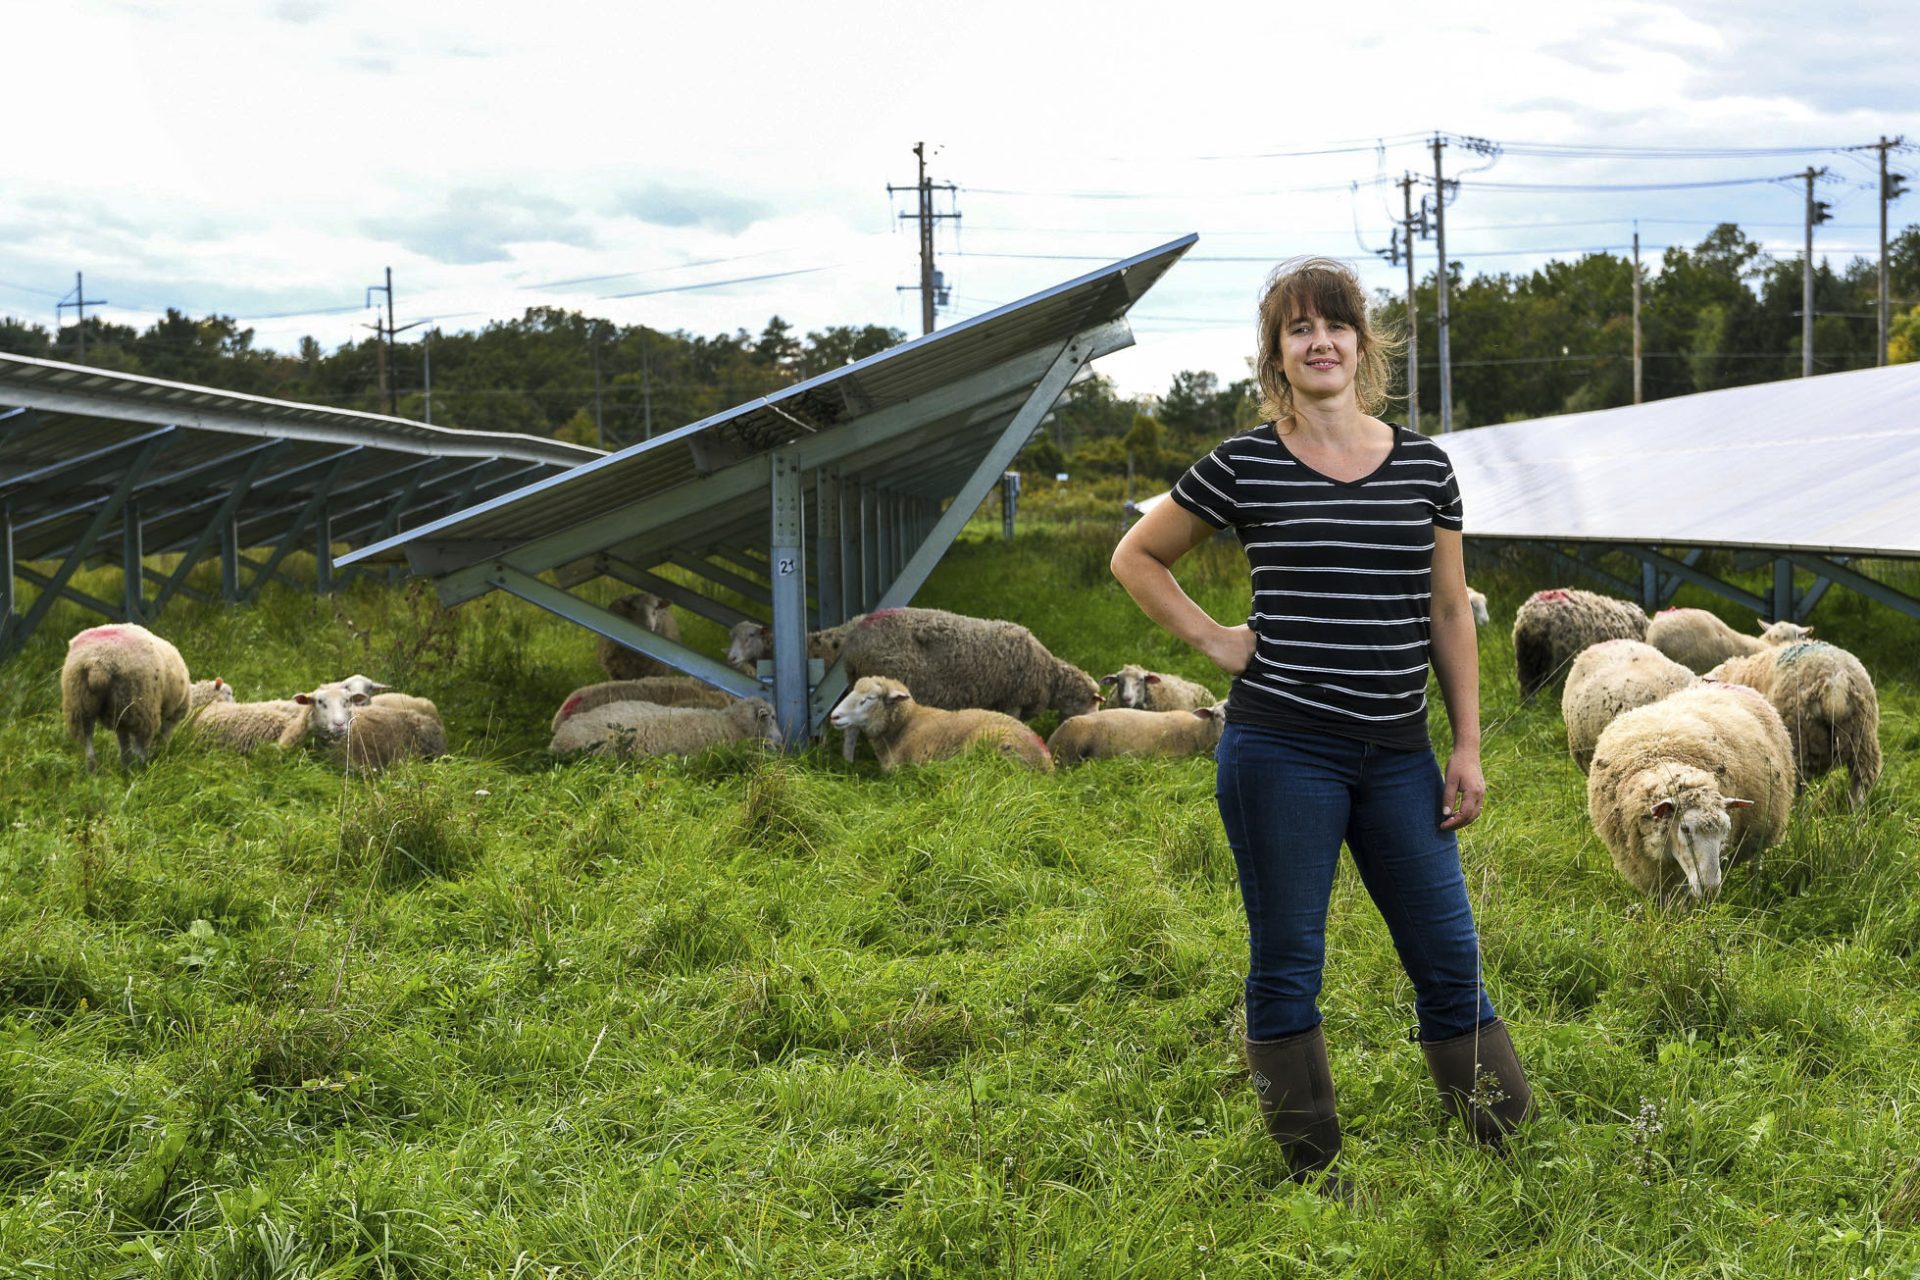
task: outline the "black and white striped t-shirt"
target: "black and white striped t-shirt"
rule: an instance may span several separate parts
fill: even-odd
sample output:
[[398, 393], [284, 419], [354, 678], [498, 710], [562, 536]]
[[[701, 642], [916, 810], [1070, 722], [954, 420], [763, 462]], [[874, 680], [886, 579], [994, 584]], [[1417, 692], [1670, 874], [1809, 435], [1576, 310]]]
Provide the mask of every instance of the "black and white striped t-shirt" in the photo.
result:
[[1435, 527], [1458, 531], [1463, 525], [1459, 491], [1449, 459], [1433, 441], [1398, 426], [1389, 456], [1372, 474], [1354, 482], [1334, 481], [1296, 460], [1270, 423], [1223, 443], [1184, 474], [1171, 493], [1176, 503], [1217, 528], [1234, 527], [1251, 563], [1253, 599], [1249, 622], [1258, 640], [1249, 668], [1232, 684], [1227, 721], [1298, 731], [1324, 732], [1392, 748], [1417, 749], [1427, 745], [1426, 694], [1430, 641], [1431, 570]]

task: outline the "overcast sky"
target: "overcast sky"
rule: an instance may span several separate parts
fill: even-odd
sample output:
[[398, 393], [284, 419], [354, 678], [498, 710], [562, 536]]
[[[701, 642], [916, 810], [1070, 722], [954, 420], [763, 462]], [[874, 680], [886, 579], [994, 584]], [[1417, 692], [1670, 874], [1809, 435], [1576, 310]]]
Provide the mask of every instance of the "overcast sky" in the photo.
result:
[[[310, 0], [246, 3], [0, 0], [13, 119], [0, 191], [0, 312], [48, 324], [78, 270], [110, 319], [142, 326], [168, 307], [238, 316], [282, 350], [309, 333], [329, 348], [364, 333], [366, 290], [393, 267], [398, 317], [465, 329], [548, 304], [664, 329], [757, 331], [776, 312], [800, 329], [880, 322], [918, 333], [917, 240], [885, 186], [914, 181], [913, 143], [930, 143], [933, 178], [960, 187], [939, 234], [940, 264], [955, 294], [943, 325], [1195, 230], [1201, 243], [1135, 310], [1138, 346], [1101, 364], [1126, 392], [1157, 392], [1182, 367], [1244, 377], [1254, 299], [1269, 263], [1292, 253], [1325, 252], [1357, 261], [1370, 285], [1403, 289], [1405, 272], [1380, 260], [1408, 168], [1431, 174], [1435, 129], [1515, 145], [1492, 163], [1451, 145], [1444, 160], [1467, 179], [1448, 214], [1448, 255], [1476, 274], [1628, 245], [1637, 218], [1648, 257], [1733, 219], [1784, 256], [1800, 253], [1800, 183], [1596, 192], [1512, 190], [1479, 183], [1613, 184], [1765, 179], [1824, 164], [1836, 221], [1820, 229], [1817, 253], [1872, 256], [1877, 236], [1872, 152], [1659, 160], [1520, 155], [1517, 144], [1698, 148], [1840, 147], [1920, 134], [1920, 28], [1907, 4], [1599, 3], [1439, 5], [902, 3], [601, 5], [562, 1], [433, 5]], [[1894, 206], [1894, 228], [1920, 221], [1920, 195]]]

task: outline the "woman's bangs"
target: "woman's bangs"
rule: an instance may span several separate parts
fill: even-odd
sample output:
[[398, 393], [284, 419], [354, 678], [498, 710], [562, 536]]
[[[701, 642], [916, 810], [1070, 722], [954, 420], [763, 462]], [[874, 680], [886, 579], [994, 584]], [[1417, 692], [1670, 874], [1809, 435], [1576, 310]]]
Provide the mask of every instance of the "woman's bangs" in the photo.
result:
[[1364, 299], [1352, 286], [1352, 282], [1339, 273], [1310, 268], [1295, 273], [1281, 284], [1282, 313], [1288, 324], [1301, 317], [1316, 316], [1331, 322], [1340, 322], [1363, 332], [1365, 325]]

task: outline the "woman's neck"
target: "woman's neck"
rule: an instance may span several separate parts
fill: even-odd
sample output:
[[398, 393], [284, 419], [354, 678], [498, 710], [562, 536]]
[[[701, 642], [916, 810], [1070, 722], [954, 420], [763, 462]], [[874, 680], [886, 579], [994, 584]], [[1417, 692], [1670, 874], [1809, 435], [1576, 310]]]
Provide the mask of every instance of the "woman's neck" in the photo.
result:
[[1290, 435], [1327, 444], [1342, 444], [1357, 443], [1369, 434], [1373, 421], [1361, 411], [1355, 398], [1350, 393], [1331, 400], [1317, 401], [1295, 397], [1292, 408]]

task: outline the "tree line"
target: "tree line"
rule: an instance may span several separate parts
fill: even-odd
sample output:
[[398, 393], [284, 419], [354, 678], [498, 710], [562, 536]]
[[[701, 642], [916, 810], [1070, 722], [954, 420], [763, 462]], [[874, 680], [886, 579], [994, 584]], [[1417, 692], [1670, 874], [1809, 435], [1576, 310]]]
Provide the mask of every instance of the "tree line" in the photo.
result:
[[[777, 315], [760, 330], [710, 335], [621, 325], [560, 308], [538, 307], [475, 331], [431, 331], [394, 344], [390, 376], [401, 417], [427, 418], [441, 426], [535, 434], [614, 448], [629, 445], [903, 342], [901, 330], [880, 326], [833, 326], [801, 335]], [[1454, 429], [1628, 404], [1632, 397], [1632, 263], [1620, 255], [1597, 253], [1523, 272], [1466, 275], [1455, 262], [1449, 275]], [[1694, 247], [1670, 247], [1642, 278], [1643, 388], [1648, 400], [1800, 375], [1802, 278], [1799, 258], [1774, 258], [1734, 224], [1721, 224]], [[381, 340], [372, 336], [326, 351], [310, 336], [288, 354], [258, 346], [253, 330], [224, 315], [196, 319], [172, 309], [144, 330], [89, 316], [85, 359], [93, 366], [299, 401], [384, 413]], [[1032, 470], [1170, 477], [1219, 440], [1259, 421], [1251, 371], [1229, 381], [1210, 371], [1181, 371], [1158, 396], [1124, 397], [1099, 376], [1071, 386], [1021, 462]], [[1858, 257], [1840, 267], [1822, 260], [1815, 271], [1814, 369], [1827, 372], [1875, 365], [1877, 266]], [[1920, 360], [1920, 229], [1908, 226], [1890, 245], [1891, 360]], [[1432, 432], [1438, 421], [1437, 280], [1431, 273], [1417, 287], [1422, 427]], [[78, 333], [0, 317], [0, 352], [73, 359]], [[1385, 324], [1404, 331], [1405, 299], [1383, 293], [1377, 301]], [[1402, 419], [1404, 400], [1385, 415]]]

